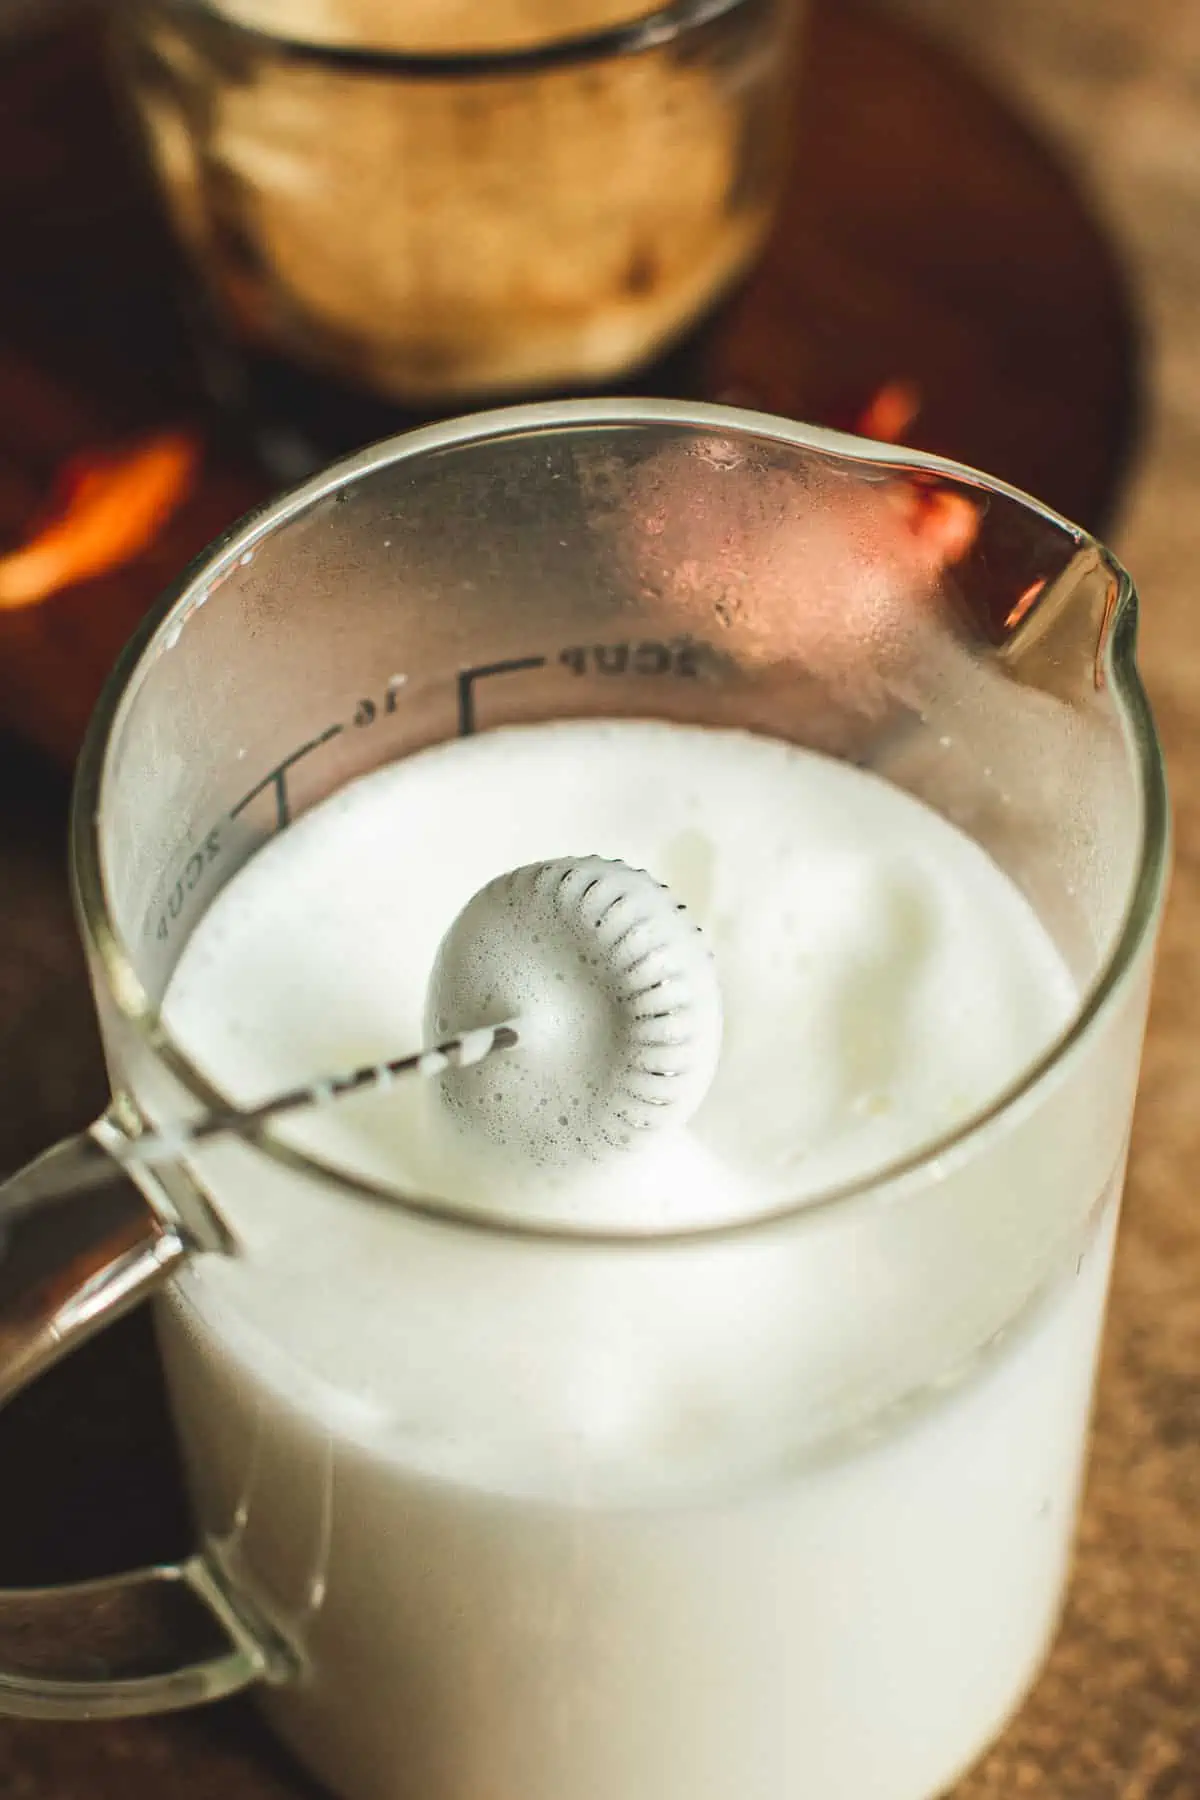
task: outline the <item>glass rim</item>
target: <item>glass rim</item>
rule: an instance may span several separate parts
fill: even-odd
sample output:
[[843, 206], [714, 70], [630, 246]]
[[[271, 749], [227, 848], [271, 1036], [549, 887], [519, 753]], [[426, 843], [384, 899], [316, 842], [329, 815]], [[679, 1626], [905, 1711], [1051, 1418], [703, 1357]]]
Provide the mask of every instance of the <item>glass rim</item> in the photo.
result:
[[633, 1248], [738, 1237], [869, 1198], [923, 1173], [940, 1177], [1034, 1103], [1048, 1080], [1082, 1051], [1105, 1013], [1119, 1001], [1155, 929], [1164, 899], [1170, 844], [1169, 809], [1162, 749], [1136, 661], [1137, 595], [1125, 567], [1096, 538], [1019, 489], [956, 461], [747, 410], [703, 403], [628, 399], [539, 402], [461, 416], [379, 441], [246, 514], [200, 553], [152, 607], [118, 657], [94, 709], [77, 763], [69, 832], [70, 875], [78, 928], [91, 962], [124, 1022], [200, 1108], [232, 1105], [169, 1032], [138, 975], [108, 907], [101, 858], [101, 814], [109, 753], [117, 740], [122, 714], [139, 687], [154, 640], [180, 626], [202, 595], [205, 599], [255, 546], [318, 501], [388, 466], [505, 436], [609, 425], [673, 425], [705, 432], [722, 431], [901, 471], [939, 475], [1015, 501], [1098, 553], [1117, 587], [1104, 647], [1104, 668], [1138, 787], [1142, 828], [1121, 922], [1103, 964], [1064, 1028], [1037, 1057], [985, 1105], [936, 1138], [862, 1176], [804, 1196], [773, 1203], [743, 1218], [664, 1228], [603, 1228], [488, 1213], [451, 1200], [387, 1186], [300, 1150], [266, 1127], [246, 1146], [277, 1164], [341, 1190], [354, 1199], [387, 1204], [427, 1220], [507, 1238]]
[[332, 68], [346, 74], [391, 75], [411, 80], [458, 80], [527, 74], [596, 63], [661, 48], [686, 34], [709, 26], [736, 12], [769, 5], [772, 0], [670, 0], [622, 23], [518, 46], [447, 51], [388, 49], [291, 36], [251, 25], [225, 13], [217, 0], [166, 0], [177, 12], [202, 14], [262, 50], [288, 62]]

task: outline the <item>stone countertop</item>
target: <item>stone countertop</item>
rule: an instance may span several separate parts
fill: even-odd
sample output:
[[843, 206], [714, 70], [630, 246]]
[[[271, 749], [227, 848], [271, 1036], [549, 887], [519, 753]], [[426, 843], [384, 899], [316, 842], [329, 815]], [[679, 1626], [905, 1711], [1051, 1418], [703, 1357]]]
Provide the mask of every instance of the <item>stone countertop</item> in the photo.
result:
[[[1147, 1050], [1079, 1549], [1064, 1629], [1041, 1682], [1001, 1742], [957, 1792], [959, 1800], [1200, 1800], [1200, 1214], [1194, 1172], [1200, 1141], [1200, 625], [1193, 593], [1200, 585], [1200, 5], [1190, 0], [913, 0], [901, 4], [983, 64], [1083, 167], [1099, 205], [1129, 256], [1152, 329], [1149, 372], [1152, 402], [1142, 461], [1116, 539], [1143, 592], [1142, 662], [1169, 754], [1177, 816], [1176, 868]], [[24, 750], [0, 747], [6, 782], [0, 864], [5, 933], [0, 955], [0, 1166], [11, 1167], [104, 1098], [98, 1051], [63, 879], [65, 783]], [[313, 1791], [269, 1746], [247, 1710], [235, 1702], [186, 1719], [77, 1727], [0, 1720], [0, 1792], [6, 1800], [239, 1800], [287, 1800]], [[117, 1521], [107, 1541], [113, 1567], [146, 1552], [136, 1480], [124, 1489], [110, 1469], [72, 1505], [107, 1506]], [[51, 1377], [46, 1393], [5, 1431], [6, 1472], [53, 1436], [68, 1404]], [[117, 1406], [97, 1362], [97, 1407]], [[89, 1446], [76, 1434], [64, 1455], [67, 1471]], [[68, 1503], [60, 1493], [50, 1505], [60, 1537]], [[0, 1581], [17, 1578], [0, 1544]], [[22, 1521], [37, 1539], [37, 1504]]]

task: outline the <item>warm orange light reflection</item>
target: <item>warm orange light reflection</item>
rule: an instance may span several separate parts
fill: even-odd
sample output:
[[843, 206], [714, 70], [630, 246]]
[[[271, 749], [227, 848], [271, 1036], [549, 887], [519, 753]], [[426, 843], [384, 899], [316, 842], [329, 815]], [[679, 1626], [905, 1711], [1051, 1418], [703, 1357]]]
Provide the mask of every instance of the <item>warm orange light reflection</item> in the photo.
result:
[[929, 486], [915, 481], [894, 486], [888, 497], [901, 513], [910, 531], [933, 567], [949, 566], [960, 560], [972, 548], [981, 524], [982, 510], [967, 494], [954, 490]]
[[85, 453], [65, 465], [44, 522], [27, 543], [0, 558], [0, 611], [33, 606], [65, 587], [112, 570], [135, 557], [152, 542], [162, 525], [187, 497], [194, 484], [200, 456], [198, 443], [187, 434], [170, 431], [145, 440], [126, 452]]
[[921, 406], [921, 391], [914, 382], [896, 378], [887, 382], [877, 391], [855, 422], [855, 429], [858, 434], [881, 442], [898, 443], [917, 417]]
[[1032, 582], [1020, 596], [1004, 620], [1005, 629], [1012, 631], [1026, 617], [1045, 586], [1045, 578], [1039, 578]]

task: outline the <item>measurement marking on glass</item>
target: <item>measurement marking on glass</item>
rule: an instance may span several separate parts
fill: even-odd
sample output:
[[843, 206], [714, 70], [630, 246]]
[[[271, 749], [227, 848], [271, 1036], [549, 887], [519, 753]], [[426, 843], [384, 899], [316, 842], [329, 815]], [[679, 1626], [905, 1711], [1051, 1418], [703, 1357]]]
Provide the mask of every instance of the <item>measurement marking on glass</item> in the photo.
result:
[[[624, 640], [605, 644], [571, 645], [549, 652], [465, 667], [454, 672], [459, 737], [470, 737], [479, 730], [476, 701], [478, 683], [492, 678], [559, 665], [576, 677], [701, 677], [707, 664], [719, 660], [719, 652], [702, 640], [683, 638], [675, 640]], [[335, 722], [288, 753], [247, 790], [220, 821], [209, 827], [165, 888], [167, 899], [149, 911], [143, 931], [165, 942], [207, 870], [225, 852], [224, 825], [236, 821], [256, 799], [270, 791], [274, 801], [274, 830], [284, 831], [292, 821], [288, 776], [294, 766], [348, 730], [369, 728], [381, 718], [398, 714], [398, 700], [409, 682], [408, 675], [396, 672], [387, 679], [380, 697], [359, 697], [348, 720]]]
[[610, 676], [629, 674], [643, 676], [674, 675], [689, 678], [701, 676], [703, 658], [713, 658], [716, 654], [707, 643], [691, 639], [620, 641], [615, 643], [565, 647], [558, 654], [558, 661], [576, 676], [591, 674]]
[[480, 680], [504, 674], [544, 667], [548, 661], [545, 656], [535, 655], [467, 668], [459, 671], [457, 678], [458, 708], [458, 735], [465, 738], [474, 735], [476, 728], [475, 697], [475, 684]]
[[237, 802], [230, 812], [230, 819], [236, 819], [251, 801], [274, 783], [278, 830], [284, 830], [291, 821], [286, 777], [288, 770], [303, 758], [341, 733], [346, 728], [340, 723], [334, 723], [318, 736], [301, 745], [278, 764]]
[[159, 940], [165, 941], [169, 935], [171, 924], [181, 915], [187, 895], [196, 889], [206, 868], [220, 857], [222, 848], [219, 826], [214, 826], [205, 834], [200, 847], [189, 855], [181, 873], [169, 888], [167, 901], [159, 913], [155, 934]]

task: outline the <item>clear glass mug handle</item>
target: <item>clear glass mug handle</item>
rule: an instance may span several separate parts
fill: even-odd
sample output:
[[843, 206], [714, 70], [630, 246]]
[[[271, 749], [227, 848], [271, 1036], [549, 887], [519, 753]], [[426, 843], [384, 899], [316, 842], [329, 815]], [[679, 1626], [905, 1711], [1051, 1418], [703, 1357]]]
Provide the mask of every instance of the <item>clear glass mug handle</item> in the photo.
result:
[[[279, 1636], [240, 1594], [235, 1595], [201, 1552], [177, 1563], [152, 1566], [105, 1579], [46, 1589], [0, 1589], [0, 1714], [56, 1718], [115, 1717], [172, 1710], [228, 1695], [257, 1680], [284, 1681], [295, 1673], [294, 1660]], [[147, 1297], [194, 1252], [228, 1252], [232, 1246], [216, 1215], [197, 1204], [178, 1206], [160, 1178], [145, 1178], [149, 1198], [114, 1165], [104, 1145], [122, 1132], [110, 1113], [85, 1132], [64, 1141], [0, 1185], [0, 1407], [88, 1338]]]

